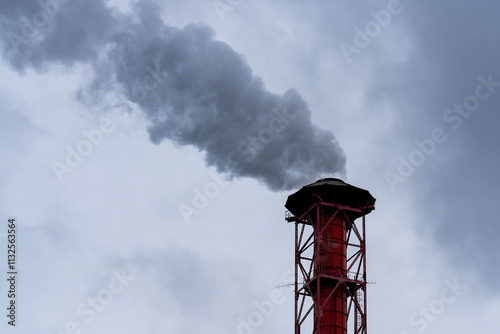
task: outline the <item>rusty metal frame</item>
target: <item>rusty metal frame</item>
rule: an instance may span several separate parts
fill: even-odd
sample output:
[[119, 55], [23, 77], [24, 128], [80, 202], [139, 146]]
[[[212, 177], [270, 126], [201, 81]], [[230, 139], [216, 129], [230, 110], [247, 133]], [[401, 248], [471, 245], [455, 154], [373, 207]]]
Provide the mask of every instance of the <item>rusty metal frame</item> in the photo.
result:
[[[354, 334], [367, 334], [366, 274], [365, 215], [362, 209], [320, 201], [314, 204], [299, 217], [287, 216], [286, 221], [295, 221], [295, 334], [300, 334], [306, 320], [311, 319], [314, 325], [313, 334], [318, 334], [321, 321], [326, 324], [323, 318], [323, 306], [342, 285], [348, 293], [348, 321], [352, 320], [354, 325]], [[315, 257], [320, 255], [319, 251], [323, 244], [322, 232], [333, 219], [337, 214], [343, 214], [350, 229], [345, 243], [350, 255], [347, 260], [347, 271], [340, 270], [334, 275], [321, 273], [317, 275], [314, 272]], [[319, 292], [322, 279], [334, 279], [337, 283], [323, 304], [320, 304]], [[337, 208], [337, 210], [320, 231], [319, 227], [320, 206]], [[348, 211], [359, 213], [361, 222], [360, 228], [349, 218]], [[313, 221], [311, 214], [314, 210], [318, 221]], [[328, 328], [329, 334], [337, 334]], [[306, 255], [312, 251], [312, 256]], [[306, 232], [306, 228], [313, 230]], [[312, 284], [316, 286], [312, 290]]]

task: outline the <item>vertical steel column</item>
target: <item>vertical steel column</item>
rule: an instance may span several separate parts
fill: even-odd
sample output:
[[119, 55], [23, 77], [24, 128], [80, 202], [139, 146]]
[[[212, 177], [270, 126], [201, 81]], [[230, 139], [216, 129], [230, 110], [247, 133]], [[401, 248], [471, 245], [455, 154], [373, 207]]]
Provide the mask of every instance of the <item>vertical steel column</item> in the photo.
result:
[[321, 240], [319, 239], [320, 213], [320, 208], [317, 204], [315, 208], [316, 210], [316, 218], [313, 223], [314, 235], [314, 252], [313, 256], [314, 270], [314, 276], [316, 279], [316, 289], [315, 291], [316, 295], [314, 299], [315, 323], [313, 334], [321, 334], [319, 328], [320, 330], [320, 322], [322, 315], [323, 311], [322, 306], [320, 302], [320, 294], [321, 290], [320, 283], [320, 279], [318, 275], [316, 264], [318, 260], [319, 252], [319, 248]]
[[363, 259], [363, 277], [362, 281], [363, 297], [363, 305], [364, 309], [362, 319], [362, 324], [364, 331], [361, 333], [366, 334], [367, 334], [367, 294], [366, 287], [367, 283], [366, 268], [367, 259], [366, 258], [366, 237], [365, 220], [365, 216], [363, 213], [362, 220], [362, 230], [361, 251], [361, 255]]
[[295, 334], [300, 334], [300, 323], [298, 317], [298, 304], [299, 300], [298, 279], [298, 274], [300, 259], [300, 248], [298, 236], [298, 226], [299, 222], [295, 220], [295, 290], [294, 288], [295, 296], [295, 309], [294, 313], [295, 313], [294, 317], [295, 321]]

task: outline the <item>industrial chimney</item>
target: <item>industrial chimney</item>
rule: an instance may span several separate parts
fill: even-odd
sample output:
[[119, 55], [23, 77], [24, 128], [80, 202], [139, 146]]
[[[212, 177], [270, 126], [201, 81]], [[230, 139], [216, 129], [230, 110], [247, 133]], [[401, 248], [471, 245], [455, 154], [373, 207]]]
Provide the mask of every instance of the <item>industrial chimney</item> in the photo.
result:
[[[286, 221], [295, 223], [295, 334], [300, 334], [304, 323], [308, 318], [313, 321], [313, 334], [347, 334], [347, 325], [349, 316], [353, 310], [354, 334], [367, 334], [366, 311], [366, 259], [365, 236], [365, 215], [374, 210], [375, 200], [368, 191], [350, 185], [339, 179], [327, 178], [305, 186], [295, 193], [289, 196], [285, 206], [291, 214], [287, 214]], [[362, 217], [361, 226], [357, 226], [354, 221]], [[314, 317], [310, 318], [311, 310]]]

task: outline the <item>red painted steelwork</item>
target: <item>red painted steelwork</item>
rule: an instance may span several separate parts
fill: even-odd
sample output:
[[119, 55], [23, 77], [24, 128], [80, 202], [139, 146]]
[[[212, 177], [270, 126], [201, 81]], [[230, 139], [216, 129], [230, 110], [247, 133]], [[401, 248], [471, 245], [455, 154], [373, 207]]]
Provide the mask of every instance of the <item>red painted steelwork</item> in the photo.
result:
[[[345, 219], [339, 215], [333, 216], [334, 211], [323, 208], [319, 208], [320, 212], [319, 227], [321, 231], [319, 237], [321, 240], [319, 247], [319, 256], [315, 256], [315, 272], [316, 276], [325, 275], [346, 277], [346, 270], [347, 250], [346, 243], [347, 231]], [[319, 328], [319, 334], [330, 334], [330, 328], [335, 333], [347, 333], [347, 291], [341, 286], [334, 291], [336, 283], [334, 280], [329, 280], [320, 285], [320, 297], [319, 302], [322, 306], [324, 323], [320, 321]], [[333, 297], [328, 298], [333, 290]]]
[[[285, 206], [293, 216], [288, 216], [286, 220], [295, 222], [296, 239], [295, 256], [296, 271], [295, 294], [295, 334], [300, 334], [305, 320], [313, 313], [314, 334], [347, 334], [348, 320], [351, 309], [354, 309], [354, 334], [366, 334], [366, 275], [365, 230], [365, 215], [374, 209], [375, 200], [367, 191], [350, 185], [338, 179], [323, 179], [302, 188], [294, 194], [290, 195]], [[359, 230], [354, 221], [362, 216], [362, 231]], [[312, 300], [310, 307], [306, 306], [308, 299]], [[310, 236], [306, 231], [307, 226]]]

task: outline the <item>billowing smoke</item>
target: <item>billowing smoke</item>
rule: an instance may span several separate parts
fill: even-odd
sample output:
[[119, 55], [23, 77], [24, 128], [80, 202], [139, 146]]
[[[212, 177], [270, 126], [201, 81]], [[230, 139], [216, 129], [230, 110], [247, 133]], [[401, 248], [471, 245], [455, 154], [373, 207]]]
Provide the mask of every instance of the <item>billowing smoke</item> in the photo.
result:
[[134, 15], [124, 15], [100, 1], [62, 0], [30, 1], [0, 2], [0, 22], [2, 29], [2, 55], [16, 69], [20, 71], [31, 68], [41, 71], [54, 65], [73, 66], [77, 64], [91, 65], [94, 70], [94, 81], [83, 90], [81, 96], [98, 96], [111, 87], [128, 100], [137, 104], [150, 122], [148, 130], [151, 141], [155, 144], [167, 139], [181, 145], [191, 145], [204, 153], [207, 164], [232, 177], [252, 177], [264, 183], [272, 190], [288, 190], [314, 180], [323, 174], [345, 174], [345, 157], [333, 134], [312, 124], [308, 105], [297, 91], [291, 89], [280, 95], [269, 92], [260, 78], [254, 75], [243, 56], [224, 43], [214, 39], [214, 30], [203, 24], [191, 24], [183, 28], [168, 26], [163, 22], [155, 5], [143, 2], [134, 5]]

